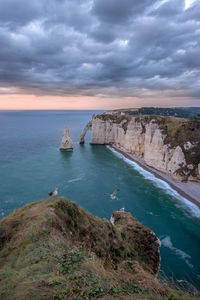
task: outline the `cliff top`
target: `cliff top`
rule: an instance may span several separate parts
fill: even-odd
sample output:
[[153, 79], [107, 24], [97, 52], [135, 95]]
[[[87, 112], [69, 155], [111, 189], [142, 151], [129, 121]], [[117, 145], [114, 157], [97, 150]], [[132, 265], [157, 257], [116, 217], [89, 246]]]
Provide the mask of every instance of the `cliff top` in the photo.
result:
[[200, 123], [198, 120], [194, 119], [179, 118], [171, 116], [146, 115], [138, 115], [134, 116], [127, 114], [112, 114], [106, 113], [104, 114], [96, 115], [96, 117], [101, 119], [104, 121], [112, 121], [119, 124], [123, 122], [123, 128], [126, 120], [126, 130], [129, 122], [134, 118], [135, 122], [139, 122], [144, 124], [149, 123], [152, 121], [155, 121], [166, 136], [165, 143], [171, 143], [172, 147], [178, 146], [183, 146], [185, 142], [189, 141], [192, 143], [200, 143]]
[[116, 114], [119, 113], [123, 113], [133, 115], [154, 115], [167, 116], [171, 116], [183, 118], [191, 118], [196, 117], [194, 118], [200, 119], [200, 107], [164, 107], [166, 108], [160, 107], [142, 107], [140, 108], [131, 108], [119, 109], [111, 110], [107, 111], [108, 114], [112, 113]]
[[101, 219], [92, 215], [76, 204], [64, 198], [49, 199], [29, 204], [0, 221], [0, 299], [6, 299], [93, 299], [190, 299], [195, 299], [183, 291], [172, 288], [166, 281], [161, 283], [154, 278], [159, 266], [159, 255], [157, 237], [152, 233], [151, 229], [143, 226], [127, 212], [115, 212], [112, 217], [114, 224], [105, 219]]

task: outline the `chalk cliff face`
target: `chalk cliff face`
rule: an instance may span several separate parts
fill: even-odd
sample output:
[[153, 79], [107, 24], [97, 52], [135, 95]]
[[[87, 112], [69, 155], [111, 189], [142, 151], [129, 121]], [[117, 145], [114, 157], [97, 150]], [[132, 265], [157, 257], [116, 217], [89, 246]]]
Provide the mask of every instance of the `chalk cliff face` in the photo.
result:
[[113, 144], [127, 151], [140, 157], [150, 166], [169, 175], [178, 180], [182, 181], [195, 180], [195, 181], [200, 179], [200, 123], [191, 122], [185, 119], [180, 119], [172, 117], [148, 116], [111, 115], [107, 114], [97, 115], [92, 118], [92, 133], [91, 144]]
[[92, 122], [90, 122], [92, 121], [88, 122], [83, 131], [81, 134], [80, 139], [80, 144], [83, 144], [84, 143], [84, 139], [85, 135], [88, 130], [91, 130], [92, 126]]
[[62, 138], [61, 144], [60, 146], [60, 150], [72, 150], [73, 148], [73, 144], [71, 139], [69, 130], [67, 126], [65, 126], [64, 132]]

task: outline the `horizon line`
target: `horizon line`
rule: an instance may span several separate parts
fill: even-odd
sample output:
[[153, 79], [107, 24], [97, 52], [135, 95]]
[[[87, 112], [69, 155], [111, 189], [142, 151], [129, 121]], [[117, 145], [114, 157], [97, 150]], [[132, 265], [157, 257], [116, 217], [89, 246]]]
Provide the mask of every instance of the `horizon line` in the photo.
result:
[[132, 107], [125, 108], [127, 107], [121, 108], [114, 108], [110, 109], [102, 108], [92, 108], [86, 109], [82, 108], [78, 109], [74, 108], [75, 109], [59, 108], [48, 108], [50, 109], [42, 108], [36, 108], [32, 109], [27, 108], [23, 109], [3, 109], [0, 108], [0, 111], [80, 111], [97, 110], [95, 111], [101, 110], [110, 111], [114, 110], [129, 109], [149, 108], [200, 108], [200, 104], [199, 106], [194, 105], [196, 106], [142, 106], [136, 107], [138, 106]]

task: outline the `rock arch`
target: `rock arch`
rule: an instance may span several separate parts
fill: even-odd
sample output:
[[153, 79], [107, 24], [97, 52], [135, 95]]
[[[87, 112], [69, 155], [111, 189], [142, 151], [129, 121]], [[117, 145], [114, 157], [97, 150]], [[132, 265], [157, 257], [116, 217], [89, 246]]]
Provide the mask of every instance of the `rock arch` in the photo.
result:
[[92, 121], [91, 121], [89, 122], [88, 122], [81, 134], [80, 137], [80, 144], [83, 144], [84, 142], [84, 138], [87, 131], [92, 129]]

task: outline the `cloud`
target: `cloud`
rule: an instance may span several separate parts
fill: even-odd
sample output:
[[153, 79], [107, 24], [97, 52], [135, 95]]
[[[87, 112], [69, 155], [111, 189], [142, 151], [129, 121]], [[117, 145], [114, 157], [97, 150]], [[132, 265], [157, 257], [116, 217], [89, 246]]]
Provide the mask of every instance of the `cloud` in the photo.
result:
[[0, 0], [0, 89], [1, 93], [6, 93], [10, 90], [14, 90], [20, 93], [40, 95], [77, 96], [84, 95], [89, 96], [104, 95], [108, 97], [147, 97], [153, 94], [157, 97], [163, 93], [167, 96], [188, 97], [199, 100], [200, 66], [200, 8], [198, 0], [185, 10], [185, 1], [179, 0], [175, 2], [171, 0], [154, 2], [149, 0], [140, 1], [126, 0], [122, 1], [108, 0], [45, 0], [41, 1], [35, 0], [30, 1], [22, 0]]
[[93, 2], [93, 6], [92, 11], [99, 19], [101, 21], [109, 23], [120, 24], [125, 22], [125, 23], [140, 13], [144, 13], [144, 12], [152, 2], [151, 0], [145, 0], [141, 1], [133, 0], [125, 0], [121, 1], [109, 0], [94, 0]]

